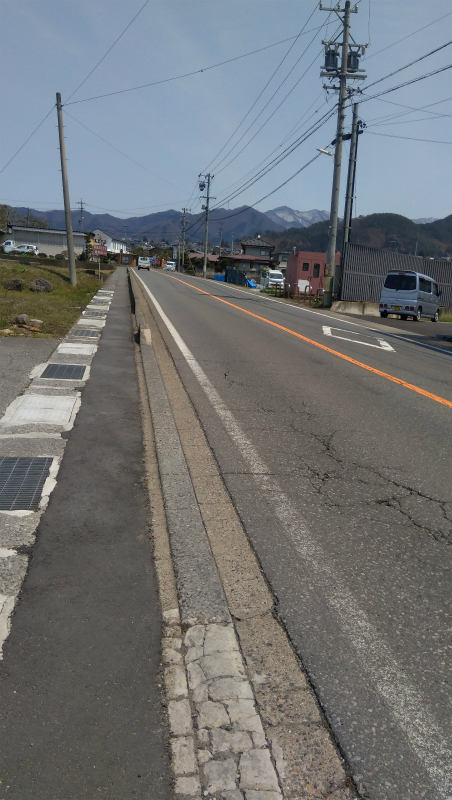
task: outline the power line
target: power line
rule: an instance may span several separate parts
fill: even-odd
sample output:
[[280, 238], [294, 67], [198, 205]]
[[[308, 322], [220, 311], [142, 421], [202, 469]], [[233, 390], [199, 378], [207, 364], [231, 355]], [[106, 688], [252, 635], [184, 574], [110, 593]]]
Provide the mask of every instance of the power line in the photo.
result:
[[368, 121], [367, 124], [378, 123], [381, 121], [393, 119], [397, 117], [408, 115], [414, 112], [423, 112], [432, 115], [435, 117], [450, 116], [427, 110], [433, 106], [452, 100], [451, 96], [440, 101], [436, 101], [425, 106], [421, 107], [413, 107], [387, 100], [380, 99], [380, 102], [398, 106], [410, 110], [389, 115], [383, 115], [374, 118]]
[[47, 114], [19, 148], [10, 159], [3, 167], [0, 171], [1, 174], [4, 171], [30, 140], [43, 124], [53, 111], [55, 107], [55, 103]]
[[452, 12], [448, 12], [448, 13], [428, 24], [422, 27], [402, 38], [378, 51], [366, 57], [366, 62], [377, 55], [378, 55], [395, 46], [401, 42], [409, 38], [431, 26], [444, 19], [452, 14]]
[[390, 126], [404, 124], [411, 124], [428, 121], [430, 122], [435, 121], [442, 118], [450, 118], [452, 115], [448, 114], [439, 114], [435, 116], [406, 120], [392, 121], [394, 122], [385, 121], [372, 124], [373, 123], [367, 123], [367, 128], [372, 127]]
[[286, 149], [283, 153], [271, 162], [252, 178], [232, 193], [221, 200], [216, 206], [217, 207], [223, 203], [233, 199], [242, 193], [267, 174], [290, 155], [309, 138], [316, 132], [336, 113], [336, 105], [326, 114], [290, 145]]
[[373, 86], [406, 69], [417, 63], [449, 46], [452, 44], [452, 40], [437, 48], [407, 64], [403, 66], [383, 77], [364, 87], [364, 90], [366, 90]]
[[245, 210], [253, 208], [257, 205], [262, 202], [275, 193], [284, 186], [292, 180], [311, 164], [319, 158], [321, 154], [318, 153], [311, 159], [294, 173], [286, 180], [273, 190], [264, 196], [254, 203], [250, 205], [246, 206], [239, 211], [229, 215], [215, 219], [216, 222], [234, 217], [237, 216], [245, 211]]
[[408, 136], [394, 135], [382, 133], [378, 133], [373, 131], [365, 131], [372, 135], [383, 136], [391, 138], [396, 138], [405, 140], [409, 140], [425, 142], [434, 143], [448, 144], [452, 144], [452, 141], [447, 141], [433, 140], [421, 138], [410, 137]]
[[[297, 128], [301, 127], [300, 122], [316, 101], [315, 100], [307, 110], [297, 122], [288, 135], [286, 135], [280, 144], [275, 148], [263, 159], [250, 170], [223, 191], [228, 192], [250, 176], [258, 174], [256, 171], [261, 165], [268, 161], [274, 153], [280, 150], [283, 145], [290, 137]], [[307, 122], [325, 105], [325, 101], [317, 110], [310, 115], [306, 121]], [[285, 152], [283, 150], [280, 155]]]
[[405, 82], [399, 85], [383, 91], [371, 96], [364, 95], [364, 99], [360, 102], [366, 102], [370, 100], [376, 99], [383, 95], [387, 94], [415, 83], [452, 68], [452, 63], [443, 67], [437, 69], [431, 72]]
[[148, 4], [150, 0], [146, 0], [144, 4], [126, 27], [111, 46], [97, 63], [83, 80], [72, 93], [69, 97], [68, 100], [74, 95], [89, 78], [103, 61], [130, 27], [144, 9]]
[[[216, 161], [218, 157], [224, 150], [251, 112], [284, 62], [288, 57], [291, 51], [296, 44], [298, 40], [303, 33], [304, 29], [317, 9], [317, 1], [313, 10], [297, 36], [280, 62], [251, 106], [236, 128], [226, 142], [206, 168], [206, 170]], [[319, 31], [323, 26], [323, 25], [318, 28]]]
[[[125, 93], [166, 83], [171, 82], [205, 72], [250, 56], [255, 54], [272, 48], [279, 45], [297, 38], [296, 35], [269, 45], [223, 61], [213, 65], [176, 76], [140, 85], [135, 86], [125, 89], [107, 93], [100, 95], [87, 98], [69, 103], [68, 105], [85, 102], [111, 96]], [[312, 32], [308, 30], [306, 33]]]
[[241, 149], [219, 170], [218, 167], [233, 151], [246, 135], [257, 120], [266, 109], [281, 87], [298, 64], [314, 41], [316, 37], [314, 37], [298, 59], [295, 64], [273, 94], [264, 107], [255, 118], [251, 124], [227, 154], [218, 163], [216, 167], [216, 174], [219, 174], [237, 159], [268, 123], [298, 85], [313, 65], [318, 57], [317, 52], [314, 59], [283, 99], [261, 126]]
[[103, 142], [113, 149], [118, 152], [126, 158], [134, 163], [141, 168], [145, 170], [157, 178], [172, 186], [172, 187], [182, 191], [181, 189], [165, 179], [161, 176], [155, 173], [147, 167], [138, 162], [134, 159], [106, 140], [83, 123], [82, 123], [66, 110], [66, 115], [68, 116]]

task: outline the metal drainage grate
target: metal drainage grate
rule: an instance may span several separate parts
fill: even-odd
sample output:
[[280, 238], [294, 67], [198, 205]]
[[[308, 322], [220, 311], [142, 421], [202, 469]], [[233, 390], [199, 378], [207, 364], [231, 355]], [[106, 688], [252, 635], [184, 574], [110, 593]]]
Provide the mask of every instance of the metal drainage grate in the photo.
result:
[[89, 310], [84, 312], [84, 316], [87, 317], [96, 318], [105, 317], [105, 311], [91, 311]]
[[109, 305], [110, 301], [109, 299], [105, 299], [101, 297], [97, 297], [95, 296], [90, 302], [94, 305]]
[[40, 457], [30, 458], [2, 457], [0, 461], [0, 510], [6, 511], [23, 510], [36, 510], [39, 505], [44, 484], [48, 476], [53, 459], [49, 457]]
[[61, 379], [72, 380], [82, 380], [85, 372], [86, 367], [84, 366], [67, 364], [49, 364], [41, 375], [41, 378]]
[[70, 336], [84, 337], [91, 338], [98, 338], [100, 334], [99, 330], [81, 328], [75, 330], [70, 333]]

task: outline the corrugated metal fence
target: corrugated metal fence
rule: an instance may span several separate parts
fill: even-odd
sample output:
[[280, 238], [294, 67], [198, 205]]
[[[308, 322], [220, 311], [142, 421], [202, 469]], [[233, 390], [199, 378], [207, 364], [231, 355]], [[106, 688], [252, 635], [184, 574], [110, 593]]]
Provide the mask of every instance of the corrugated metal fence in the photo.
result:
[[342, 286], [341, 299], [352, 301], [379, 302], [380, 294], [384, 279], [387, 273], [392, 270], [410, 270], [426, 274], [431, 277], [437, 282], [442, 293], [441, 300], [441, 306], [452, 306], [452, 261], [426, 259], [353, 244], [347, 244], [343, 264]]

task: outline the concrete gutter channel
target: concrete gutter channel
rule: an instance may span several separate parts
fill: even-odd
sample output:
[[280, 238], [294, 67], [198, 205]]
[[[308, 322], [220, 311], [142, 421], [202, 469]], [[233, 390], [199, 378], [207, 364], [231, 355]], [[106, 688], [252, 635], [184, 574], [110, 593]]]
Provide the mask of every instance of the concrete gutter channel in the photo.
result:
[[142, 413], [151, 507], [151, 527], [164, 624], [162, 657], [164, 665], [176, 796], [179, 800], [207, 798], [229, 800], [301, 800], [327, 798], [334, 800], [348, 800], [358, 797], [309, 681], [274, 610], [274, 600], [220, 474], [199, 421], [165, 345], [142, 283], [133, 270], [129, 270], [139, 345], [137, 357], [138, 377], [145, 392]]

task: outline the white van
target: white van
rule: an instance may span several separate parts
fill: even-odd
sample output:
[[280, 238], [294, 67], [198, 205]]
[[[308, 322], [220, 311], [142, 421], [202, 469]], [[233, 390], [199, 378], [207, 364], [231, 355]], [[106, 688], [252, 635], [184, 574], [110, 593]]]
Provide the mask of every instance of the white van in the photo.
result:
[[283, 273], [279, 270], [273, 270], [269, 269], [267, 275], [261, 277], [260, 284], [261, 288], [284, 287], [284, 277]]
[[146, 269], [150, 270], [150, 268], [151, 262], [150, 257], [138, 257], [137, 262], [137, 266], [138, 270], [141, 269]]
[[7, 240], [3, 242], [2, 248], [4, 253], [8, 253], [12, 252], [16, 250], [16, 245], [14, 241], [12, 240]]
[[386, 277], [381, 292], [379, 307], [380, 316], [385, 318], [390, 314], [399, 316], [403, 321], [410, 317], [414, 320], [419, 320], [424, 317], [429, 318], [434, 322], [438, 322], [439, 314], [441, 293], [434, 279], [426, 275], [412, 271], [390, 271]]

